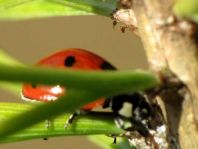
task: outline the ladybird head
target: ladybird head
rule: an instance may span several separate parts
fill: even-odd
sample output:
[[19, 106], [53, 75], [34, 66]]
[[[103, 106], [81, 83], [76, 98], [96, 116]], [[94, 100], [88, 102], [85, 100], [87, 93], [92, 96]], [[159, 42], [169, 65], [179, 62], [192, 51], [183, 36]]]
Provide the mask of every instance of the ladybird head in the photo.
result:
[[151, 107], [144, 96], [142, 94], [138, 93], [135, 93], [131, 94], [125, 94], [112, 97], [111, 101], [110, 99], [110, 104], [113, 111], [119, 116], [127, 118], [132, 118], [132, 117], [136, 119], [141, 120], [145, 119], [149, 117], [151, 113]]

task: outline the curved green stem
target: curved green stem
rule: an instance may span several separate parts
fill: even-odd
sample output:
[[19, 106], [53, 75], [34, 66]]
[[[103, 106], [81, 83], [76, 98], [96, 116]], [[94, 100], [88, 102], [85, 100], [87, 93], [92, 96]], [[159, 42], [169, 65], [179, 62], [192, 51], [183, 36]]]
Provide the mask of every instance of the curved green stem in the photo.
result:
[[44, 17], [61, 16], [84, 15], [97, 14], [105, 16], [110, 16], [112, 12], [116, 9], [117, 5], [117, 0], [13, 0], [1, 0], [0, 3], [0, 19], [3, 20], [10, 20], [27, 19]]
[[18, 61], [6, 53], [2, 50], [0, 50], [0, 64], [2, 64], [12, 66], [17, 66], [15, 65], [19, 66], [24, 65]]
[[[86, 91], [82, 91], [78, 90], [79, 91], [74, 90], [70, 90], [69, 92], [68, 90], [67, 96], [65, 96], [54, 102], [50, 102], [43, 104], [41, 104], [33, 108], [31, 108], [23, 112], [13, 114], [16, 116], [12, 117], [8, 116], [7, 120], [0, 123], [0, 138], [4, 138], [14, 133], [27, 128], [35, 124], [44, 120], [53, 118], [59, 115], [69, 111], [74, 111], [74, 109], [78, 109], [88, 101], [82, 99], [94, 100], [93, 99], [98, 99], [98, 96]], [[7, 109], [3, 111], [7, 111], [7, 113], [9, 113], [8, 108]], [[0, 111], [2, 112], [2, 109]]]
[[83, 10], [88, 13], [93, 13], [101, 15], [110, 16], [112, 12], [116, 9], [117, 4], [117, 0], [104, 0], [106, 1], [102, 0], [63, 0], [65, 1], [59, 0], [49, 0], [49, 2], [54, 2], [54, 4], [60, 4], [71, 7], [76, 8], [79, 10]]
[[[90, 114], [82, 115], [71, 125], [64, 129], [64, 125], [70, 114], [67, 113], [50, 120], [50, 124], [49, 128], [45, 127], [45, 123], [44, 121], [31, 127], [17, 133], [9, 136], [0, 140], [0, 143], [19, 141], [27, 140], [37, 138], [45, 138], [59, 136], [80, 135], [90, 135], [95, 134], [93, 135], [102, 134], [108, 134], [112, 133], [114, 134], [118, 134], [122, 133], [122, 130], [118, 129], [114, 124], [113, 120], [112, 115], [105, 114], [98, 114], [97, 117]], [[34, 107], [35, 106], [27, 104], [9, 103], [0, 103], [0, 115], [1, 123], [7, 121], [8, 119], [16, 116], [16, 114], [20, 114], [25, 113]], [[13, 122], [9, 125], [13, 125], [10, 127], [17, 127], [17, 122]], [[16, 121], [20, 121], [24, 118], [21, 117], [17, 119], [16, 120]], [[1, 127], [1, 131], [2, 129], [2, 125], [0, 125]]]
[[[21, 66], [24, 65], [6, 53], [2, 50], [0, 50], [0, 64], [11, 66]], [[21, 91], [21, 84], [19, 83], [14, 83], [2, 81], [0, 83], [0, 87], [5, 89], [15, 94], [19, 95]]]
[[156, 86], [159, 82], [158, 78], [150, 72], [146, 71], [139, 71], [141, 70], [132, 71], [84, 71], [56, 69], [46, 68], [19, 66], [11, 67], [13, 66], [8, 66], [0, 65], [0, 80], [4, 81], [21, 82], [41, 83], [46, 84], [58, 84], [63, 86], [67, 86], [69, 88], [83, 89], [97, 92], [101, 94], [107, 94], [111, 95], [113, 94], [117, 94], [142, 90]]

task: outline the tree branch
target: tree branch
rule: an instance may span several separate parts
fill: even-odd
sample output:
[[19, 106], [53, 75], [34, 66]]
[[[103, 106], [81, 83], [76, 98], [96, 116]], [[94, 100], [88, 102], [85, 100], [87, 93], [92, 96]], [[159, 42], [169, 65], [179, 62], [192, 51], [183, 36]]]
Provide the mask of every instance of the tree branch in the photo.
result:
[[[170, 83], [174, 80], [176, 84], [184, 84], [183, 88], [177, 88], [169, 86], [169, 88], [160, 93], [158, 97], [162, 100], [165, 107], [164, 115], [166, 116], [167, 124], [169, 128], [169, 132], [168, 136], [170, 148], [195, 149], [198, 147], [198, 134], [195, 119], [198, 121], [198, 76], [198, 58], [197, 53], [198, 49], [197, 42], [198, 33], [196, 24], [190, 21], [176, 18], [172, 12], [173, 0], [133, 0], [133, 4], [132, 9], [128, 9], [128, 14], [134, 14], [126, 19], [120, 20], [129, 27], [133, 25], [137, 25], [139, 35], [144, 45], [150, 68], [160, 76], [166, 85]], [[134, 24], [134, 20], [136, 20], [136, 24]], [[193, 116], [193, 109], [195, 114]], [[129, 13], [131, 11], [134, 13]], [[130, 26], [130, 22], [132, 22]]]
[[[145, 47], [150, 67], [153, 70], [162, 76], [166, 78], [168, 72], [163, 70], [165, 69], [174, 74], [186, 85], [192, 94], [193, 99], [193, 104], [198, 107], [197, 101], [198, 97], [197, 93], [198, 89], [198, 80], [197, 76], [198, 72], [197, 49], [197, 44], [195, 39], [194, 41], [192, 30], [195, 27], [190, 22], [181, 20], [173, 20], [173, 24], [166, 25], [167, 20], [172, 14], [171, 10], [172, 2], [171, 0], [158, 0], [154, 1], [150, 0], [145, 1], [143, 0], [134, 0], [134, 13], [138, 23], [139, 33]], [[179, 90], [175, 91], [176, 90], [170, 88], [170, 90], [164, 92], [163, 96], [160, 96], [164, 102], [166, 110], [167, 119], [167, 123], [170, 131], [169, 138], [173, 137], [177, 139], [178, 137], [181, 148], [197, 148], [198, 144], [198, 137], [197, 132], [192, 113], [191, 95], [187, 89], [183, 92], [183, 95], [179, 93]], [[177, 147], [177, 145], [171, 145], [171, 139], [170, 142], [170, 147], [173, 148]]]

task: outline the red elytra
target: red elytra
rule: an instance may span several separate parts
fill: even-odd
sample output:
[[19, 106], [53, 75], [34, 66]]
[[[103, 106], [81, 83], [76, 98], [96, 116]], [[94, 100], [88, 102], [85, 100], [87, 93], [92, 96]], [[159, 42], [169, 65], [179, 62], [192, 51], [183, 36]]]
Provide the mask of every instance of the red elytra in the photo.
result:
[[[103, 70], [113, 70], [116, 68], [113, 66], [98, 55], [94, 54], [83, 49], [73, 48], [71, 49], [67, 49], [56, 53], [44, 58], [44, 59], [41, 60], [35, 65], [38, 66], [57, 67], [65, 69], [73, 69], [92, 70], [100, 71]], [[66, 93], [66, 89], [58, 85], [54, 86], [45, 85], [39, 84], [29, 84], [27, 83], [23, 85], [22, 90], [23, 99], [33, 101], [41, 101], [46, 102], [55, 100]], [[86, 110], [90, 110], [98, 106], [102, 105], [105, 99], [101, 98], [102, 99], [97, 99], [96, 101], [89, 103], [82, 107], [82, 109]]]

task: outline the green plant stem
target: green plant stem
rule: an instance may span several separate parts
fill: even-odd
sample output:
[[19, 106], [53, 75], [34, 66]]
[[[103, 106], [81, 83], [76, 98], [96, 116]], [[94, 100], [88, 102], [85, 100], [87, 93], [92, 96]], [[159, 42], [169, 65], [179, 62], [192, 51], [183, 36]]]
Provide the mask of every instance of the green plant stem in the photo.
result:
[[24, 65], [18, 61], [6, 53], [2, 50], [0, 50], [0, 64], [9, 65], [10, 66], [14, 66], [19, 65], [17, 66]]
[[14, 83], [8, 82], [0, 81], [0, 86], [1, 88], [6, 90], [9, 91], [9, 92], [14, 94], [18, 96], [20, 95], [22, 86], [21, 83]]
[[142, 90], [156, 86], [159, 82], [158, 78], [151, 73], [146, 71], [109, 71], [102, 72], [90, 71], [83, 71], [55, 69], [35, 67], [18, 66], [14, 66], [16, 67], [0, 65], [0, 80], [4, 81], [21, 82], [41, 83], [46, 84], [58, 84], [63, 86], [67, 86], [68, 88], [85, 89], [91, 91], [99, 92], [103, 94], [111, 93], [109, 95], [137, 91]]
[[[0, 50], [0, 64], [11, 66], [21, 66], [24, 65], [6, 53], [2, 50]], [[19, 83], [14, 83], [2, 81], [0, 83], [0, 87], [5, 89], [15, 94], [19, 95], [21, 91], [21, 84]]]
[[[54, 119], [48, 119], [50, 120], [50, 124], [49, 128], [46, 127], [44, 121], [31, 127], [17, 133], [6, 138], [0, 140], [1, 144], [2, 143], [27, 140], [37, 138], [45, 138], [59, 136], [80, 135], [90, 135], [95, 134], [93, 135], [102, 134], [108, 134], [112, 133], [114, 134], [118, 134], [122, 133], [122, 130], [118, 129], [114, 124], [112, 117], [112, 115], [104, 114], [106, 115], [102, 114], [101, 115], [98, 113], [97, 117], [88, 114], [79, 116], [79, 118], [75, 120], [73, 124], [69, 126], [65, 129], [64, 126], [65, 122], [68, 118], [71, 115], [67, 113]], [[17, 113], [18, 114], [26, 113], [28, 110], [33, 109], [33, 105], [26, 104], [10, 103], [0, 103], [0, 115], [1, 123], [6, 121], [10, 118], [15, 117]], [[15, 126], [16, 123], [10, 123], [11, 127]], [[20, 118], [15, 121], [19, 121], [22, 119]]]
[[44, 120], [53, 118], [59, 115], [69, 111], [73, 111], [76, 109], [78, 109], [86, 103], [87, 101], [82, 99], [94, 100], [93, 99], [98, 99], [98, 96], [86, 91], [75, 90], [72, 90], [68, 91], [67, 96], [65, 96], [54, 102], [50, 102], [36, 106], [35, 108], [30, 109], [25, 112], [20, 113], [18, 114], [14, 114], [15, 116], [7, 120], [0, 124], [0, 138], [3, 138], [8, 136], [19, 131], [27, 128], [35, 124]]

